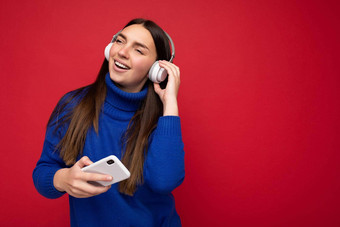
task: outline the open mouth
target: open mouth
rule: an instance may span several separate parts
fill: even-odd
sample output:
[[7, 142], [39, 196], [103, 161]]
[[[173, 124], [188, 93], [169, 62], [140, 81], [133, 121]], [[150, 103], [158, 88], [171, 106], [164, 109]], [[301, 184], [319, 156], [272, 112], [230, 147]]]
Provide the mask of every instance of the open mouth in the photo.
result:
[[122, 63], [115, 60], [114, 63], [118, 68], [127, 70], [131, 68], [129, 67], [126, 65], [125, 65]]

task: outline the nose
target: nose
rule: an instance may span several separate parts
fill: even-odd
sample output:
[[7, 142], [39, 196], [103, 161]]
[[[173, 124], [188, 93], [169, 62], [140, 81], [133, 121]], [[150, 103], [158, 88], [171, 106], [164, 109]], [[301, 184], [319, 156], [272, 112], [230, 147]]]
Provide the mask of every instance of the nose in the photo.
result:
[[127, 46], [123, 46], [119, 49], [118, 54], [119, 56], [123, 58], [128, 59], [129, 57], [129, 48]]

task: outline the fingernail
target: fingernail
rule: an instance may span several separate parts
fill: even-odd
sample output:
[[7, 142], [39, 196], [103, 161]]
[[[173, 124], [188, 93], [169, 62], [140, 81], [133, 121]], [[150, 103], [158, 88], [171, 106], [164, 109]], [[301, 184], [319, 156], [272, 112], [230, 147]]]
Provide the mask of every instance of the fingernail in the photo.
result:
[[112, 176], [108, 176], [106, 179], [111, 181], [113, 179]]

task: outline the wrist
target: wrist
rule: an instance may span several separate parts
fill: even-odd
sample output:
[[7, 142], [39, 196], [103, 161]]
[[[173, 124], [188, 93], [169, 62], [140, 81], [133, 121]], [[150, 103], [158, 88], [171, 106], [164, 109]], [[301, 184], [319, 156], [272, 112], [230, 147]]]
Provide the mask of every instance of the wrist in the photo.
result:
[[65, 168], [63, 169], [59, 169], [55, 174], [53, 180], [53, 184], [56, 190], [60, 191], [61, 192], [65, 192], [65, 191], [62, 185], [62, 181], [64, 177], [66, 169]]
[[163, 112], [163, 116], [178, 116], [179, 114], [177, 100], [172, 100], [174, 101], [168, 101], [165, 105], [164, 103]]

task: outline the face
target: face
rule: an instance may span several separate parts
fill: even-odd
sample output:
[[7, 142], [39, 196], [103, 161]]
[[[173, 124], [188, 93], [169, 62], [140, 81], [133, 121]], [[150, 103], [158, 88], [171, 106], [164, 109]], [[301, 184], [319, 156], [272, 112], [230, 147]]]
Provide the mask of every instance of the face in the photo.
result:
[[122, 30], [113, 44], [110, 51], [109, 66], [110, 77], [123, 91], [130, 92], [139, 92], [142, 88], [148, 78], [147, 76], [148, 72], [152, 65], [156, 60], [157, 56], [156, 49], [153, 39], [149, 31], [141, 25], [137, 24], [126, 27]]

